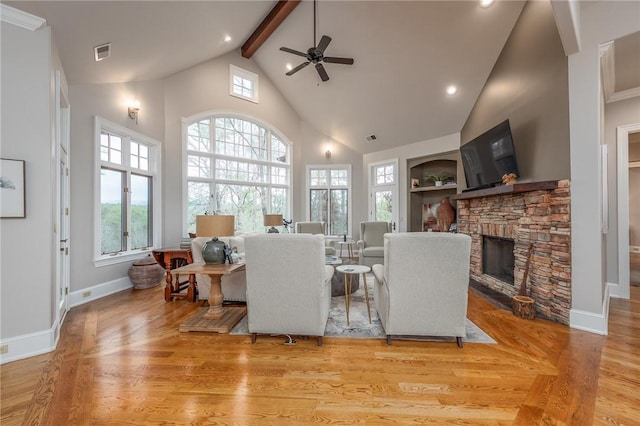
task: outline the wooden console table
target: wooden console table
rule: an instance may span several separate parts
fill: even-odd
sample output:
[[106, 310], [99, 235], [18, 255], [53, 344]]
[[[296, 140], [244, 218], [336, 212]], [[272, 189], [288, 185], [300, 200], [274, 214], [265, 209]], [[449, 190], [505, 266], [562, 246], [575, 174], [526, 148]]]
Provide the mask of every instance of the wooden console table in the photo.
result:
[[[196, 290], [195, 281], [192, 283], [188, 281], [180, 282], [179, 275], [176, 274], [175, 284], [173, 281], [172, 270], [193, 263], [193, 261], [191, 249], [167, 248], [153, 250], [152, 253], [156, 262], [166, 270], [166, 282], [164, 294], [165, 301], [170, 301], [174, 298], [185, 298], [194, 303], [196, 299]], [[181, 293], [186, 287], [187, 293]]]
[[177, 274], [189, 274], [189, 282], [195, 283], [195, 274], [204, 274], [209, 276], [211, 280], [211, 286], [208, 299], [209, 304], [209, 308], [203, 308], [195, 315], [182, 324], [179, 329], [180, 332], [199, 331], [203, 331], [223, 333], [229, 333], [233, 327], [241, 320], [246, 313], [246, 307], [242, 306], [228, 306], [224, 307], [222, 303], [224, 298], [221, 287], [221, 276], [232, 273], [245, 269], [245, 263], [227, 264], [217, 264], [193, 263], [176, 269], [173, 272]]

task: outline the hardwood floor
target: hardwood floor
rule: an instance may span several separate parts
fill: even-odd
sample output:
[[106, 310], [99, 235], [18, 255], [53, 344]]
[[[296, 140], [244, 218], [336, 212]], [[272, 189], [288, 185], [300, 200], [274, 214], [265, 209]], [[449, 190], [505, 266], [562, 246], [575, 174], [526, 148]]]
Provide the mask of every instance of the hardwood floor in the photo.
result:
[[336, 424], [495, 424], [637, 425], [640, 413], [640, 288], [633, 286], [631, 301], [611, 300], [609, 337], [590, 334], [538, 319], [527, 321], [497, 308], [473, 292], [469, 298], [469, 318], [491, 335], [498, 344], [467, 344], [460, 350], [455, 343], [396, 341], [388, 347], [385, 340], [325, 338], [323, 347], [317, 347], [315, 339], [299, 340], [295, 346], [285, 346], [281, 337], [259, 337], [256, 344], [250, 344], [250, 337], [197, 333], [178, 333], [178, 325], [200, 306], [182, 300], [165, 304], [161, 288], [127, 291], [72, 309], [65, 320], [58, 348], [54, 352], [1, 366], [1, 425], [103, 425], [181, 424], [286, 425], [315, 423]]

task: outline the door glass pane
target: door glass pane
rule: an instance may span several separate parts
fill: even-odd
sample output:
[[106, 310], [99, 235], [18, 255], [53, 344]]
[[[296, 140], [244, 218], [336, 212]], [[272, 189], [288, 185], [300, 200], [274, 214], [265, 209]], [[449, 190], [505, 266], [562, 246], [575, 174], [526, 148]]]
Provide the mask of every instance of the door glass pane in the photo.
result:
[[143, 176], [132, 174], [131, 177], [131, 228], [130, 233], [131, 249], [135, 249], [152, 246], [151, 220], [152, 216], [151, 202], [152, 198], [151, 189], [151, 178], [147, 176]]
[[195, 233], [195, 224], [197, 215], [202, 215], [206, 213], [211, 213], [210, 202], [211, 198], [210, 193], [210, 184], [201, 182], [188, 182], [187, 219], [187, 224], [188, 232]]
[[330, 193], [331, 195], [331, 216], [329, 224], [329, 231], [330, 235], [343, 235], [348, 234], [348, 191], [345, 189], [332, 189]]
[[284, 219], [287, 219], [286, 215], [287, 213], [287, 188], [272, 188], [271, 191], [271, 208], [269, 213], [276, 214], [282, 214]]
[[392, 191], [375, 191], [375, 220], [377, 221], [392, 222]]
[[101, 200], [101, 252], [104, 254], [117, 252], [125, 250], [123, 234], [125, 217], [123, 207], [125, 204], [123, 200], [124, 172], [101, 168], [100, 194]]
[[327, 217], [327, 205], [328, 201], [327, 196], [328, 191], [325, 189], [310, 189], [310, 221], [323, 221], [328, 222]]

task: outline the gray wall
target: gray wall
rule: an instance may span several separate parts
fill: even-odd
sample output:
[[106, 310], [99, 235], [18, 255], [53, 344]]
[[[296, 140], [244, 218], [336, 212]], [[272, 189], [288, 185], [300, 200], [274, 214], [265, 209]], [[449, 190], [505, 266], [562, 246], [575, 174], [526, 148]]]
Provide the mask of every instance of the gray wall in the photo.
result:
[[[36, 31], [30, 31], [4, 22], [0, 25], [2, 74], [1, 72], [1, 132], [0, 157], [25, 161], [26, 219], [0, 219], [0, 303], [1, 317], [0, 338], [4, 340], [16, 336], [51, 330], [55, 318], [54, 301], [54, 258], [51, 243], [55, 237], [53, 226], [54, 205], [52, 178], [57, 173], [51, 156], [53, 127], [52, 62], [58, 62], [51, 57], [51, 32], [49, 27]], [[10, 344], [9, 355], [13, 349]]]
[[[164, 94], [162, 81], [139, 82], [92, 85], [73, 85], [69, 87], [71, 107], [71, 209], [71, 242], [70, 246], [71, 264], [71, 292], [126, 277], [131, 262], [99, 267], [94, 266], [94, 245], [95, 231], [94, 214], [95, 164], [94, 117], [98, 116], [162, 142], [164, 138]], [[139, 99], [141, 106], [138, 119], [138, 124], [127, 116], [128, 102], [132, 99]]]
[[[604, 108], [604, 142], [608, 147], [608, 188], [609, 228], [606, 237], [606, 281], [612, 283], [618, 283], [618, 224], [617, 220], [618, 214], [617, 179], [618, 170], [617, 163], [617, 126], [640, 123], [640, 97], [629, 99], [606, 104]], [[630, 229], [636, 231], [630, 233], [630, 237], [640, 238], [640, 217], [636, 216], [640, 213], [640, 203], [636, 197], [636, 205], [629, 199], [630, 220], [633, 216], [637, 221], [629, 221]], [[633, 187], [632, 183], [638, 169], [629, 169], [629, 188], [631, 194]], [[631, 162], [634, 154], [633, 144], [629, 145], [629, 159]], [[640, 194], [640, 188], [636, 187], [636, 194]], [[634, 245], [631, 240], [629, 245]]]
[[570, 176], [569, 160], [568, 63], [560, 39], [549, 2], [543, 1], [529, 1], [525, 6], [461, 132], [461, 145], [506, 119], [510, 121], [522, 181], [566, 179]]

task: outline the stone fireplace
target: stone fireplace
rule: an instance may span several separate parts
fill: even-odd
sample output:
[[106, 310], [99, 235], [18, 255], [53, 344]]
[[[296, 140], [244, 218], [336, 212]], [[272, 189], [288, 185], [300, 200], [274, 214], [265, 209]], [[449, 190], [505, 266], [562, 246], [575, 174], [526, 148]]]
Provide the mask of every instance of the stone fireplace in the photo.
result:
[[[536, 300], [536, 315], [568, 325], [571, 305], [571, 271], [570, 184], [568, 180], [528, 183], [520, 183], [464, 193], [455, 195], [451, 200], [457, 200], [457, 222], [458, 232], [470, 235], [472, 239], [470, 274], [472, 279], [491, 289], [508, 296], [517, 295], [521, 287], [530, 244], [532, 248], [527, 283], [528, 295]], [[513, 253], [513, 273], [504, 269], [511, 269], [509, 251]]]

